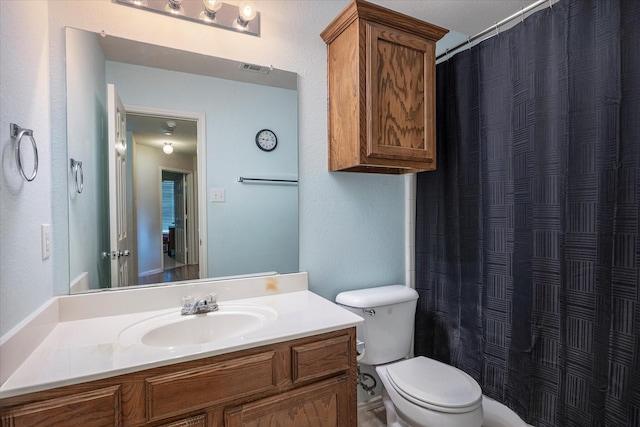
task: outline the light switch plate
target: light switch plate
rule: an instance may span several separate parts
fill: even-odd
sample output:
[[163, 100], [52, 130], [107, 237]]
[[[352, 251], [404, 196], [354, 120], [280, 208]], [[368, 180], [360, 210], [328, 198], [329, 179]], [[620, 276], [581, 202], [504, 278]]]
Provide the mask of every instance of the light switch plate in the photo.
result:
[[49, 258], [51, 254], [51, 235], [50, 224], [41, 224], [41, 233], [42, 255], [42, 259], [44, 260]]
[[213, 202], [225, 202], [226, 197], [225, 196], [225, 188], [211, 188], [210, 191], [210, 201]]

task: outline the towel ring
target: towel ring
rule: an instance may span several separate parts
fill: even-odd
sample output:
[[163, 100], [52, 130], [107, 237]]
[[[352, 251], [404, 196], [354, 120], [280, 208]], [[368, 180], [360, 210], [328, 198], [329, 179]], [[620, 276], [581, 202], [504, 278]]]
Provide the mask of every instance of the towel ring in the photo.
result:
[[[10, 135], [16, 142], [15, 150], [16, 154], [16, 161], [19, 172], [24, 179], [29, 182], [33, 181], [37, 175], [38, 167], [38, 154], [37, 145], [33, 135], [33, 131], [29, 129], [24, 129], [15, 124], [11, 123], [10, 126]], [[24, 136], [28, 136], [30, 138], [34, 155], [34, 166], [32, 175], [29, 177], [25, 174], [20, 154], [22, 140]]]
[[[81, 161], [77, 161], [72, 158], [70, 160], [70, 166], [74, 174], [74, 178], [76, 190], [78, 194], [82, 193], [84, 184], [83, 169]], [[78, 171], [80, 175], [78, 177]]]

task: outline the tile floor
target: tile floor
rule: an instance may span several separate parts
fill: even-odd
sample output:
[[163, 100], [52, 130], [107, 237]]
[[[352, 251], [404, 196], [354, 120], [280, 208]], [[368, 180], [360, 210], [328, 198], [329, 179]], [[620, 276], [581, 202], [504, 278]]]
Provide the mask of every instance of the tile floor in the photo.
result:
[[[380, 396], [367, 402], [363, 403], [358, 406], [358, 427], [387, 427], [386, 418], [386, 412]], [[525, 424], [529, 427], [535, 427], [529, 424]]]
[[358, 406], [358, 427], [386, 427], [386, 412], [380, 396]]

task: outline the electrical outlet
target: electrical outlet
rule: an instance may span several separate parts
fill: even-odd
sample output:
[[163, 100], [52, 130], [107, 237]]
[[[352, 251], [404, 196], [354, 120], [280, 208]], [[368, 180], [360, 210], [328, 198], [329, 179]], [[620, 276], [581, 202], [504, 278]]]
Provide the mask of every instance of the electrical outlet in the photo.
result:
[[44, 260], [50, 257], [51, 253], [51, 235], [50, 224], [41, 224], [41, 233], [42, 255], [42, 259]]
[[211, 202], [225, 202], [225, 189], [223, 188], [211, 188], [210, 191], [210, 198]]

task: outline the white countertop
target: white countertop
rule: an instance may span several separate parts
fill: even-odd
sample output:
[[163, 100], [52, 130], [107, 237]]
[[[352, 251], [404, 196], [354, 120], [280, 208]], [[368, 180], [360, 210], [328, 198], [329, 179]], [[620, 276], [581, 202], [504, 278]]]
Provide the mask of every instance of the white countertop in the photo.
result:
[[74, 316], [60, 316], [70, 318], [56, 322], [36, 347], [10, 375], [0, 388], [0, 399], [37, 391], [109, 377], [155, 367], [177, 363], [274, 343], [305, 337], [355, 326], [363, 321], [360, 317], [307, 290], [295, 290], [295, 285], [291, 291], [267, 295], [237, 299], [220, 298], [220, 306], [237, 303], [268, 306], [277, 312], [277, 317], [258, 329], [240, 336], [230, 337], [209, 343], [174, 348], [168, 347], [152, 347], [139, 343], [126, 342], [118, 336], [127, 327], [150, 317], [181, 310], [179, 305], [140, 312], [128, 312], [96, 317]]

